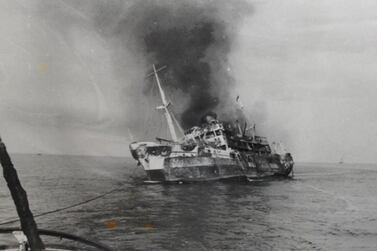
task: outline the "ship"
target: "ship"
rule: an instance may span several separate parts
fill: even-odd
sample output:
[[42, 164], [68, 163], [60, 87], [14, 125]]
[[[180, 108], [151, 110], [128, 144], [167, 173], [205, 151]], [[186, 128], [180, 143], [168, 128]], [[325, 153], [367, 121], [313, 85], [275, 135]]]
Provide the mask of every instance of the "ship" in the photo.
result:
[[344, 155], [342, 155], [338, 163], [339, 164], [341, 165], [344, 164]]
[[[245, 121], [242, 127], [239, 121], [229, 122], [223, 122], [219, 120], [214, 112], [209, 111], [202, 117], [201, 124], [184, 131], [171, 111], [171, 103], [167, 101], [158, 73], [163, 67], [157, 70], [154, 64], [152, 74], [157, 85], [162, 103], [157, 109], [162, 110], [165, 116], [171, 139], [158, 138], [154, 141], [148, 141], [132, 142], [129, 146], [132, 157], [137, 161], [137, 165], [142, 167], [145, 171], [147, 176], [146, 182], [152, 183], [163, 182], [189, 182], [244, 178], [251, 180], [274, 176], [289, 177], [293, 172], [294, 161], [292, 155], [277, 143], [270, 145], [266, 137], [256, 135], [255, 124], [250, 131]], [[176, 128], [181, 132], [182, 136], [178, 138]]]

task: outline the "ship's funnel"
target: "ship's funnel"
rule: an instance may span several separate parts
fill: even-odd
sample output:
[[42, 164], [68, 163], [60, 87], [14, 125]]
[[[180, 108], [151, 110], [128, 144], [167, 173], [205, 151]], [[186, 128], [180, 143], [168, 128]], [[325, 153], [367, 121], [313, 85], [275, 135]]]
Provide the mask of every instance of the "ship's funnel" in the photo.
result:
[[217, 120], [217, 114], [211, 111], [209, 112], [207, 112], [201, 119], [201, 121], [204, 125], [204, 123], [211, 124], [209, 123], [213, 122]]

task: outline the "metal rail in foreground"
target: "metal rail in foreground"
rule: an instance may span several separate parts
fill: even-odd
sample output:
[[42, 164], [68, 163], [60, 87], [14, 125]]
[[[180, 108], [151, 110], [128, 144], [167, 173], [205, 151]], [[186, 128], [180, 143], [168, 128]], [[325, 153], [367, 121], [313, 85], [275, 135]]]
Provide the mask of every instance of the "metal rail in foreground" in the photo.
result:
[[[104, 244], [100, 243], [78, 236], [58, 231], [42, 229], [38, 229], [38, 234], [44, 236], [59, 237], [57, 238], [75, 241], [98, 249], [104, 251], [114, 251], [113, 249], [109, 247]], [[0, 228], [0, 234], [7, 234], [12, 233], [16, 231], [22, 231], [22, 229], [17, 227], [10, 227], [8, 228]]]

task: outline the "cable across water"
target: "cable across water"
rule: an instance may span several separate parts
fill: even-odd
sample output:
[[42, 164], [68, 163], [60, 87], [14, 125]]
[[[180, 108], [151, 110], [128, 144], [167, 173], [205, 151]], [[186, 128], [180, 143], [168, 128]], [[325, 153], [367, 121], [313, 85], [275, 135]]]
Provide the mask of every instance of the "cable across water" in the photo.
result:
[[[97, 200], [106, 196], [117, 191], [119, 191], [121, 190], [123, 186], [119, 186], [121, 187], [116, 188], [99, 195], [83, 201], [65, 207], [59, 208], [53, 210], [47, 211], [34, 215], [34, 219], [35, 218], [47, 215], [58, 212], [73, 208], [79, 206], [86, 204], [93, 201]], [[0, 225], [5, 225], [13, 223], [20, 221], [21, 220], [17, 218], [14, 219], [6, 221], [0, 223]]]

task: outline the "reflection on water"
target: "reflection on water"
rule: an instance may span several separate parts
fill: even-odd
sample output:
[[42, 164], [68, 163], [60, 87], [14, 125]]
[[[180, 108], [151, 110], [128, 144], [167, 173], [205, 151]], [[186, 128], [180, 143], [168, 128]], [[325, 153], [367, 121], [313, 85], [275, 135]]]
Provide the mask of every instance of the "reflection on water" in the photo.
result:
[[[229, 182], [208, 182], [178, 185], [145, 185], [141, 182], [145, 174], [129, 159], [68, 156], [49, 156], [15, 155], [14, 161], [30, 198], [32, 210], [36, 213], [70, 205], [98, 195], [117, 187], [121, 189], [99, 200], [62, 212], [37, 219], [39, 227], [64, 231], [99, 240], [119, 250], [310, 250], [314, 249], [337, 250], [353, 250], [358, 249], [373, 250], [377, 249], [377, 200], [375, 196], [377, 189], [375, 181], [377, 174], [377, 166], [353, 165], [334, 166], [324, 165], [297, 165], [294, 179], [256, 181], [251, 183], [241, 180]], [[3, 181], [0, 186], [0, 222], [16, 216], [14, 208]]]

